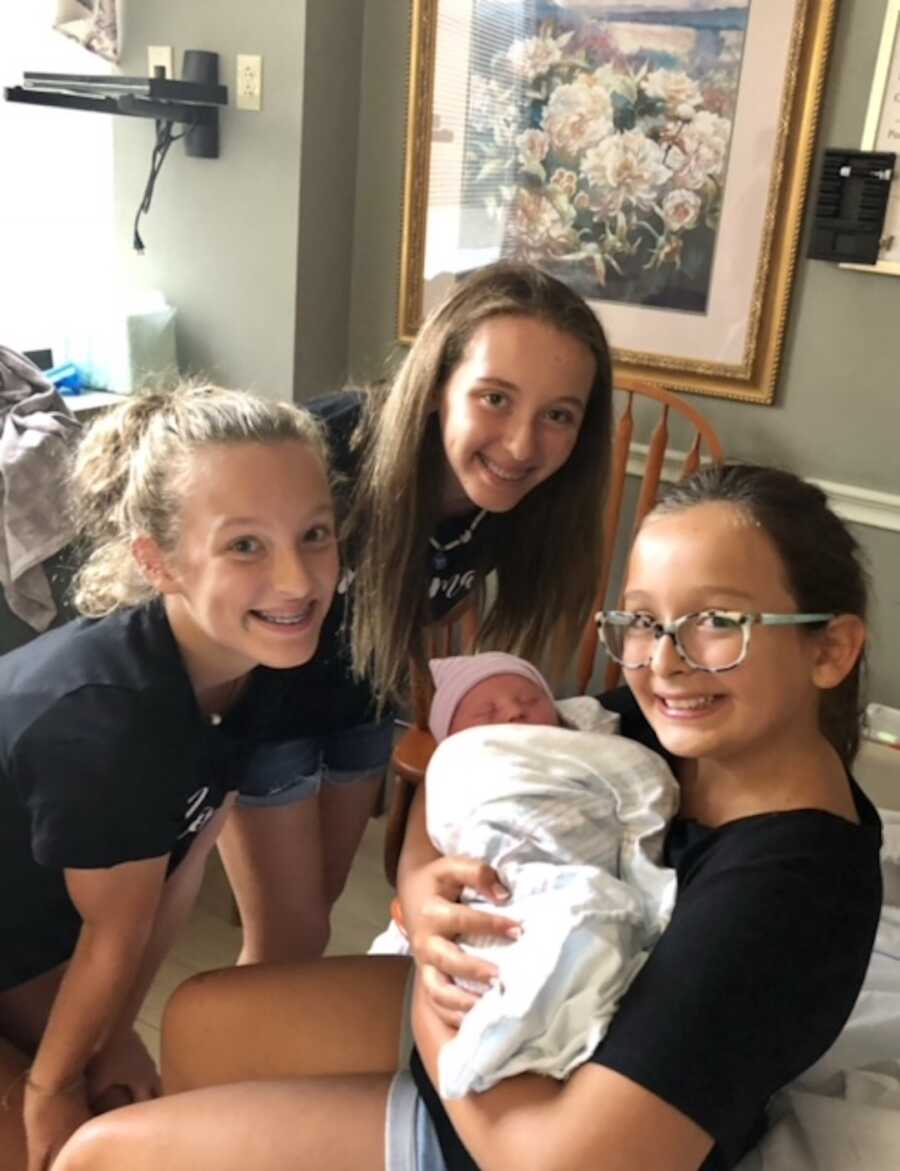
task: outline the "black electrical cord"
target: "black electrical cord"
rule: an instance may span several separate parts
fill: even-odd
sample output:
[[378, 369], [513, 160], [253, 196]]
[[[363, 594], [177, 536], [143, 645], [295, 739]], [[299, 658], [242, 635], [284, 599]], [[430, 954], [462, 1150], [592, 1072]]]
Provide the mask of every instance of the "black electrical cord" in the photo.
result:
[[193, 130], [196, 123], [196, 118], [179, 134], [173, 134], [171, 122], [158, 120], [155, 122], [156, 140], [151, 157], [151, 167], [141, 202], [135, 216], [133, 228], [133, 248], [139, 254], [144, 254], [145, 247], [139, 231], [139, 223], [142, 215], [150, 210], [156, 182], [172, 143], [184, 138]]

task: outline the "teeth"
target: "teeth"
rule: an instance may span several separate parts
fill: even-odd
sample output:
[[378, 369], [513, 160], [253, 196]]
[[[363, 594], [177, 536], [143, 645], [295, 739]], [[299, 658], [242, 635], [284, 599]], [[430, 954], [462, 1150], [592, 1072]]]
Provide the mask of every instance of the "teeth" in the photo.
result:
[[695, 699], [663, 699], [666, 706], [674, 710], [685, 710], [689, 711], [701, 709], [710, 705], [714, 702], [716, 697], [712, 696], [708, 697], [699, 697]]
[[517, 482], [523, 480], [529, 474], [528, 470], [522, 471], [510, 471], [503, 469], [484, 456], [482, 456], [482, 461], [490, 472], [499, 478], [511, 482]]
[[276, 614], [260, 610], [254, 611], [258, 616], [267, 621], [279, 625], [297, 625], [305, 621], [308, 617], [313, 603], [309, 603], [300, 613], [288, 616]]

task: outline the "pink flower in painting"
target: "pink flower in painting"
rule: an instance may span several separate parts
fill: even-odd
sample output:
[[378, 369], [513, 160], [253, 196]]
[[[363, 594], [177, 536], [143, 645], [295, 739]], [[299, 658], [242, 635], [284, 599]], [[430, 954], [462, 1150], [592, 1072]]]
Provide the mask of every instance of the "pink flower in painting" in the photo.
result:
[[702, 205], [700, 197], [692, 191], [677, 189], [668, 193], [663, 200], [661, 207], [664, 223], [670, 231], [683, 231], [692, 229], [697, 225]]
[[666, 156], [666, 165], [672, 170], [676, 186], [699, 191], [709, 178], [716, 178], [720, 176], [724, 168], [731, 131], [731, 121], [702, 109], [685, 126], [677, 142], [671, 146]]
[[553, 173], [549, 181], [549, 185], [555, 188], [571, 199], [575, 197], [578, 186], [578, 177], [575, 171], [565, 168], [556, 168]]
[[553, 92], [543, 113], [543, 126], [549, 135], [556, 150], [565, 155], [575, 157], [587, 149], [598, 144], [613, 132], [613, 106], [606, 86], [595, 75], [582, 75], [570, 84], [559, 85]]
[[563, 255], [577, 246], [577, 234], [572, 226], [575, 216], [574, 208], [564, 201], [554, 202], [541, 193], [519, 188], [507, 214], [507, 240], [511, 244], [510, 253], [514, 258], [530, 261], [539, 261], [541, 257]]
[[659, 145], [641, 132], [632, 130], [608, 138], [598, 146], [586, 151], [581, 163], [581, 173], [588, 182], [591, 206], [600, 218], [608, 218], [619, 213], [626, 205], [631, 204], [641, 208], [651, 208], [657, 200], [659, 189], [672, 175], [663, 160], [663, 152]]

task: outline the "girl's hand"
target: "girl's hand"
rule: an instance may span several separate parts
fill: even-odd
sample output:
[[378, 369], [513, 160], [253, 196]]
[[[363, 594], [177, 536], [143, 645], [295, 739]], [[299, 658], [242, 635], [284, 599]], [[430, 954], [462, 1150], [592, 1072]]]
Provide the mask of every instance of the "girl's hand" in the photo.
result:
[[455, 979], [489, 986], [499, 973], [493, 964], [466, 953], [454, 941], [460, 936], [495, 936], [515, 940], [521, 933], [521, 926], [509, 918], [472, 909], [458, 902], [463, 888], [471, 888], [488, 901], [502, 904], [510, 897], [494, 870], [485, 863], [462, 856], [437, 857], [415, 875], [413, 899], [406, 898], [405, 924], [422, 987], [428, 1002], [442, 1022], [453, 1029], [458, 1028], [465, 1013], [476, 1003], [478, 996], [457, 986]]
[[93, 1111], [99, 1114], [132, 1102], [145, 1101], [161, 1095], [161, 1084], [156, 1065], [136, 1032], [131, 1028], [125, 1034], [112, 1038], [87, 1065], [87, 1096]]
[[67, 1088], [57, 1092], [26, 1084], [24, 1096], [24, 1119], [27, 1147], [27, 1171], [48, 1171], [63, 1145], [79, 1126], [91, 1117], [85, 1085], [73, 1089]]

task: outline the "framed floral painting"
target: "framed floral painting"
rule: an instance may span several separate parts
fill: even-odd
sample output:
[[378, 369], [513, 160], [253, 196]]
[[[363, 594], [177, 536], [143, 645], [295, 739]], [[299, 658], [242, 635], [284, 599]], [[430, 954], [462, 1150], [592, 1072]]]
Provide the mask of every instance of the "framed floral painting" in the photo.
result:
[[618, 369], [677, 389], [760, 403], [773, 402], [836, 0], [412, 0], [412, 37], [399, 321], [400, 338], [411, 341], [423, 317], [464, 273], [504, 256], [532, 261], [576, 288], [599, 312], [612, 342]]

